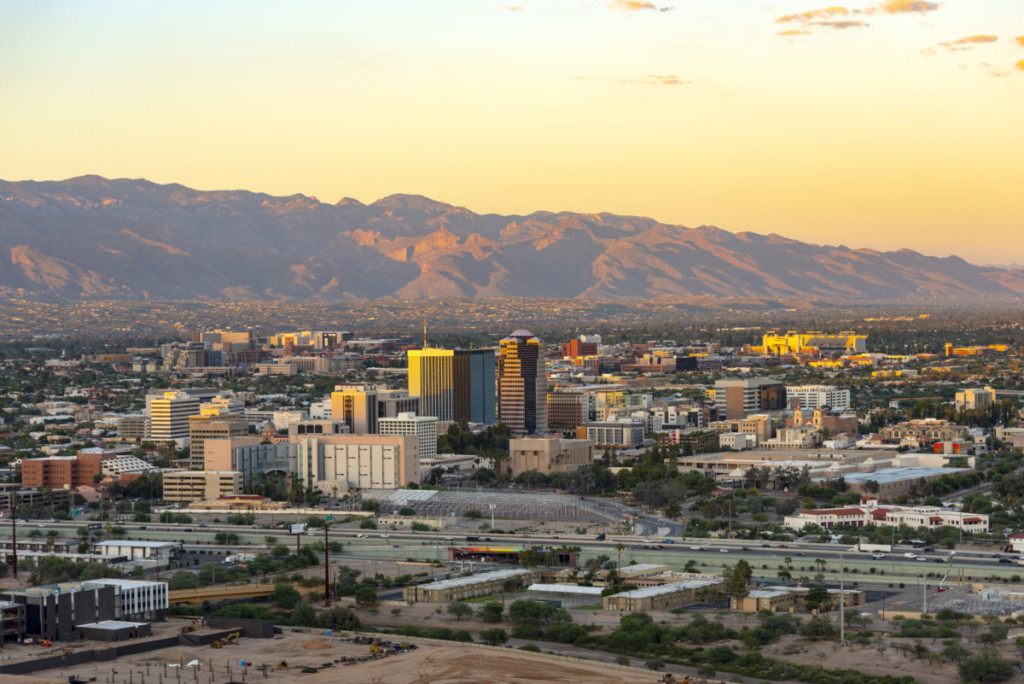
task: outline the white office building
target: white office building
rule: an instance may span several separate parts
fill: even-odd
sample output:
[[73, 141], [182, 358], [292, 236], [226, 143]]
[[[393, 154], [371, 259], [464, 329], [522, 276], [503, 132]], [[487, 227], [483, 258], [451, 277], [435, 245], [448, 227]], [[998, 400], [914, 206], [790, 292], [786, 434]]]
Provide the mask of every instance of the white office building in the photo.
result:
[[420, 459], [437, 457], [437, 428], [438, 418], [431, 416], [418, 416], [414, 413], [404, 412], [393, 418], [379, 418], [378, 423], [379, 435], [413, 435], [419, 439]]
[[792, 407], [795, 398], [799, 403], [798, 407], [803, 411], [811, 411], [828, 406], [834, 412], [841, 412], [851, 410], [850, 389], [835, 386], [817, 385], [809, 385], [807, 386], [791, 386], [786, 388], [786, 394], [787, 400]]

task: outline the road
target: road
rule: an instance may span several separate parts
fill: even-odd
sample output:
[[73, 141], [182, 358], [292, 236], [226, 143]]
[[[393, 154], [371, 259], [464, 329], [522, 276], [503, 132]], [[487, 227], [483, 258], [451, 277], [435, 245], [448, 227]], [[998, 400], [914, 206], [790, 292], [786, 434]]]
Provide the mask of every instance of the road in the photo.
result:
[[[849, 547], [825, 544], [760, 542], [737, 540], [611, 537], [603, 541], [579, 535], [525, 535], [505, 534], [479, 535], [479, 541], [467, 542], [465, 536], [441, 532], [397, 532], [367, 531], [348, 525], [331, 527], [330, 540], [344, 543], [344, 556], [447, 561], [447, 548], [452, 545], [494, 546], [500, 548], [579, 546], [582, 561], [601, 555], [614, 559], [618, 557], [618, 544], [623, 544], [623, 562], [663, 564], [678, 570], [693, 560], [698, 571], [718, 574], [723, 565], [732, 565], [741, 558], [751, 564], [756, 576], [774, 578], [787, 556], [791, 559], [794, 575], [814, 575], [814, 559], [823, 559], [830, 571], [841, 562], [851, 573], [880, 578], [886, 576], [916, 577], [928, 573], [944, 575], [951, 566], [974, 578], [1024, 574], [1024, 568], [1010, 563], [999, 563], [996, 552], [958, 549], [949, 564], [949, 551], [923, 552], [902, 547], [878, 560], [869, 554], [849, 551]], [[219, 524], [172, 525], [159, 523], [125, 523], [118, 524], [125, 529], [129, 539], [184, 542], [188, 549], [225, 549], [215, 542], [215, 534], [223, 532], [239, 535], [238, 543], [226, 548], [242, 551], [244, 545], [266, 545], [268, 536], [276, 543], [295, 544], [295, 537], [283, 529], [267, 529]], [[27, 538], [32, 530], [45, 531], [56, 530], [61, 538], [77, 538], [77, 531], [85, 523], [69, 521], [34, 521], [18, 525], [19, 538]], [[303, 542], [310, 543], [323, 540], [321, 531], [312, 531]], [[0, 525], [0, 538], [10, 538], [10, 525]], [[915, 553], [926, 560], [905, 559], [904, 553]], [[610, 504], [611, 515], [617, 515], [620, 509]]]

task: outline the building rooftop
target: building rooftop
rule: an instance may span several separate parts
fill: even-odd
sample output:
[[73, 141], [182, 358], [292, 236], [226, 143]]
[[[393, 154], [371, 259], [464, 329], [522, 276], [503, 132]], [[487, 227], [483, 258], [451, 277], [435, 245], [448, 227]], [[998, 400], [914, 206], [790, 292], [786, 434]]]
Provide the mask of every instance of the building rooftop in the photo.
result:
[[881, 484], [919, 478], [937, 477], [944, 474], [965, 472], [971, 469], [959, 468], [912, 466], [888, 468], [871, 472], [843, 473], [844, 481], [849, 482], [863, 482], [873, 480]]
[[98, 542], [95, 546], [102, 547], [118, 547], [153, 548], [163, 548], [177, 546], [179, 542], [148, 541], [138, 540], [109, 540], [107, 541]]
[[636, 598], [647, 598], [689, 589], [698, 589], [709, 586], [713, 586], [721, 583], [721, 580], [687, 580], [685, 581], [677, 582], [638, 589], [615, 595], [633, 599]]
[[667, 570], [667, 566], [663, 564], [635, 564], [622, 567], [619, 571], [619, 575], [632, 577], [647, 574], [654, 574], [662, 571]]
[[761, 590], [752, 590], [747, 595], [748, 598], [762, 599], [779, 597], [787, 595], [793, 592], [782, 590], [778, 590], [765, 589]]
[[143, 626], [148, 623], [129, 622], [114, 620], [109, 620], [107, 621], [99, 622], [79, 625], [79, 628], [83, 628], [107, 630], [116, 630], [128, 628], [135, 628]]
[[431, 590], [448, 589], [463, 586], [469, 586], [490, 581], [507, 579], [520, 576], [529, 573], [527, 569], [516, 568], [514, 569], [499, 570], [481, 574], [438, 581], [424, 585], [425, 588]]
[[125, 589], [149, 587], [160, 585], [167, 585], [167, 582], [157, 581], [147, 581], [127, 579], [111, 578], [99, 578], [101, 579], [87, 580], [86, 584], [99, 584], [115, 586]]
[[528, 591], [542, 593], [555, 593], [574, 594], [592, 596], [600, 596], [603, 590], [602, 587], [584, 586], [562, 583], [556, 583], [548, 584], [536, 583], [529, 586]]

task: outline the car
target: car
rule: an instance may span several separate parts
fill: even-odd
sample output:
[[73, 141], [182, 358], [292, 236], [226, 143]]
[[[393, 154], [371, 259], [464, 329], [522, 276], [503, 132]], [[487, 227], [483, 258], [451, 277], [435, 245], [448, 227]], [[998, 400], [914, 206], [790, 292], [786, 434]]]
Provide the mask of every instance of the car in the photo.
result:
[[946, 558], [938, 557], [940, 558], [935, 558], [934, 561], [936, 563], [947, 563], [950, 561]]
[[742, 546], [741, 549], [743, 551], [751, 551], [751, 548], [748, 546]]
[[998, 560], [999, 563], [1006, 564], [1010, 564], [1013, 562], [1010, 558], [1000, 557]]
[[354, 535], [358, 538], [367, 538], [368, 536], [369, 535], [362, 533], [361, 533]]
[[787, 544], [780, 544], [779, 543], [778, 548], [789, 548]]
[[934, 548], [930, 547], [924, 547], [923, 550], [924, 553], [932, 553], [934, 552]]
[[676, 542], [673, 540], [669, 539], [665, 539], [664, 542], [666, 544], [673, 544]]
[[492, 538], [490, 537], [485, 537], [484, 536], [483, 541], [490, 542], [492, 541]]
[[806, 553], [801, 551], [796, 554], [797, 556], [804, 557], [807, 555]]
[[916, 559], [915, 557], [915, 561], [920, 562], [928, 562], [928, 559], [924, 557], [920, 556], [919, 555]]
[[729, 549], [724, 547], [720, 549], [720, 553], [729, 553]]
[[880, 560], [885, 558], [885, 554], [883, 553], [877, 553], [872, 555], [872, 559], [875, 560]]
[[703, 551], [706, 549], [702, 546], [696, 545], [692, 545], [691, 544], [690, 549], [696, 551]]
[[761, 546], [761, 548], [768, 548], [771, 546], [767, 543], [763, 543], [759, 546]]
[[665, 545], [657, 545], [654, 548], [659, 550], [663, 550], [667, 548]]

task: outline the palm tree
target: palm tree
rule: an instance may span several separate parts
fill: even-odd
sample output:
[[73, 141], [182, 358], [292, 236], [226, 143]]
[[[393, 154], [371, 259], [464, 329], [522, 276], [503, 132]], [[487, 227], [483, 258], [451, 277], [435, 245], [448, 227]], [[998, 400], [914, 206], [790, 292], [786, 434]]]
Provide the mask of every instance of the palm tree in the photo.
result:
[[618, 558], [617, 571], [621, 569], [622, 565], [622, 553], [625, 549], [625, 545], [621, 542], [618, 542], [615, 547], [618, 553]]

